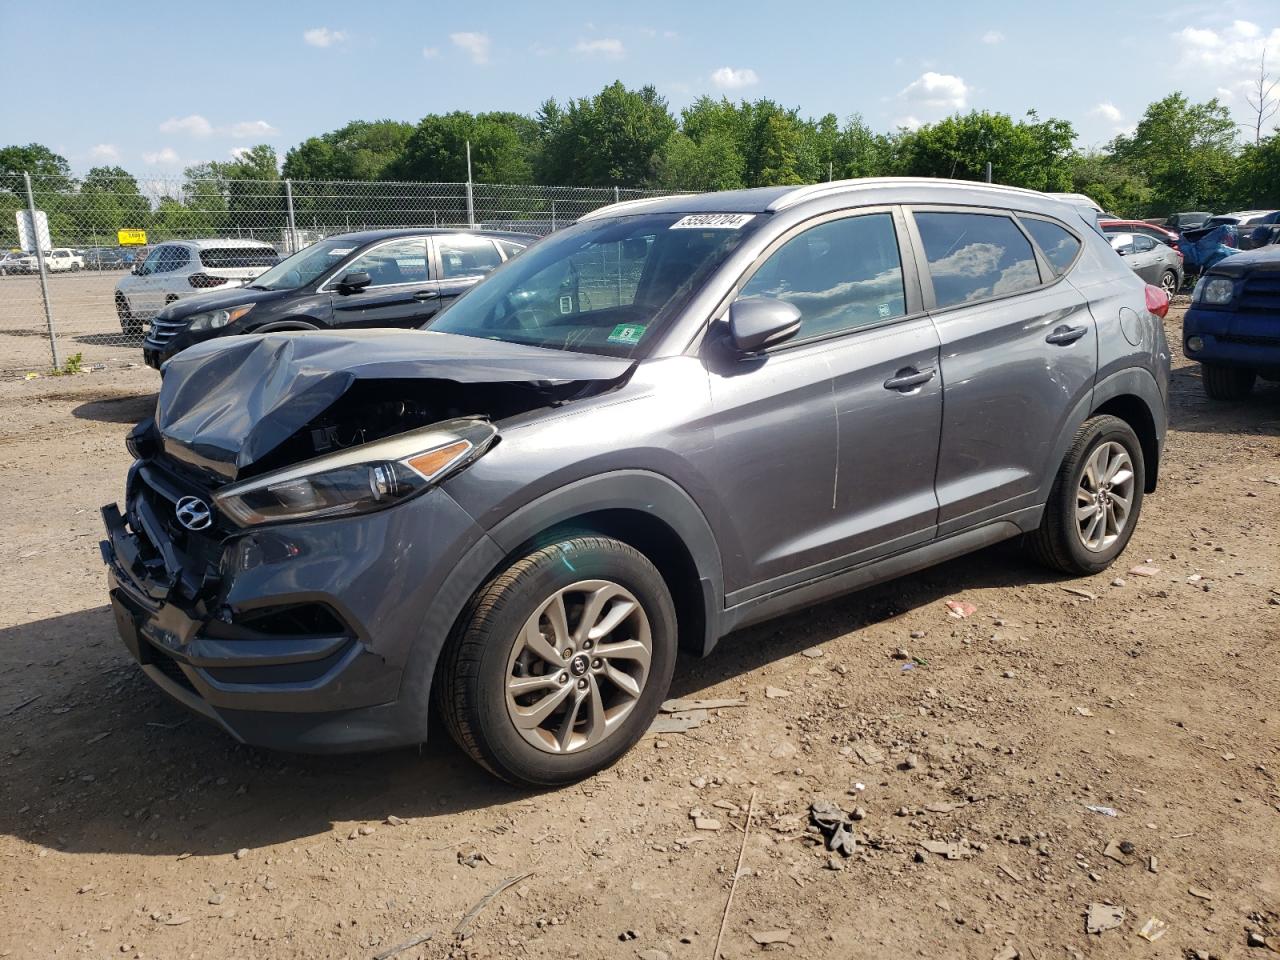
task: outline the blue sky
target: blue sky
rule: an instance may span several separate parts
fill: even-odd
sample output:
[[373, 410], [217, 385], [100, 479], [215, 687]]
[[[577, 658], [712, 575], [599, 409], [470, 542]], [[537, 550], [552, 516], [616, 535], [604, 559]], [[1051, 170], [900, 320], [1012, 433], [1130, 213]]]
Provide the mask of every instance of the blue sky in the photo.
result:
[[543, 98], [587, 96], [617, 78], [632, 87], [652, 82], [677, 110], [703, 93], [737, 98], [771, 97], [808, 115], [860, 113], [876, 130], [927, 122], [970, 107], [1021, 114], [1028, 108], [1072, 121], [1084, 145], [1100, 145], [1136, 122], [1146, 104], [1177, 88], [1198, 99], [1220, 96], [1245, 119], [1244, 89], [1266, 44], [1280, 76], [1280, 1], [1224, 0], [1214, 3], [1024, 3], [886, 2], [681, 2], [403, 3], [252, 3], [224, 0], [214, 5], [175, 3], [38, 4], [13, 0], [0, 5], [5, 26], [0, 35], [0, 143], [42, 142], [66, 156], [76, 171], [114, 162], [138, 174], [177, 172], [188, 163], [229, 158], [237, 148], [266, 141], [283, 153], [290, 145], [358, 118], [410, 120], [453, 109], [534, 111]]

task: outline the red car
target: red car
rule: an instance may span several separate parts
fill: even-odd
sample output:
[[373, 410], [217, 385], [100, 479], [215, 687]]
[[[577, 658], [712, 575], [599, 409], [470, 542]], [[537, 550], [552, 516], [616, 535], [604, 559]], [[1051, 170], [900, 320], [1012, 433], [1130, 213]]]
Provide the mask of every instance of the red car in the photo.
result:
[[1140, 220], [1099, 219], [1098, 226], [1108, 235], [1119, 233], [1136, 233], [1150, 236], [1176, 249], [1178, 246], [1179, 234], [1175, 231]]

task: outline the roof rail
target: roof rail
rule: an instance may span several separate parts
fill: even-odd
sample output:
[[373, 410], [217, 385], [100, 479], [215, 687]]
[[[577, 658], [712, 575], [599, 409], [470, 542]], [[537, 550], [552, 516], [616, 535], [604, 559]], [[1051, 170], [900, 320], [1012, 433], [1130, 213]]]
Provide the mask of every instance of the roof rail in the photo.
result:
[[953, 185], [999, 193], [1013, 193], [1043, 197], [1045, 193], [1024, 188], [974, 181], [940, 178], [918, 177], [880, 177], [833, 181], [798, 187], [771, 202], [767, 209], [772, 212], [789, 208], [805, 201], [819, 197], [843, 194], [876, 187], [900, 185]]
[[694, 194], [680, 193], [633, 199], [611, 204], [592, 210], [578, 218], [578, 222], [587, 221], [601, 218], [605, 216], [610, 216], [639, 207], [658, 202], [677, 196], [689, 196]]

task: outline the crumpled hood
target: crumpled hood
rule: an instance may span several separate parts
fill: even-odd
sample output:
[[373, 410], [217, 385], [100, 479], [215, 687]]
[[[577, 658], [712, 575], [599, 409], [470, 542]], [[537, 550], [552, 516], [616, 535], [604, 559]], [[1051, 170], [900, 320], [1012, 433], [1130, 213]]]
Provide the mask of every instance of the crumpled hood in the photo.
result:
[[359, 380], [434, 380], [473, 384], [498, 383], [562, 384], [580, 381], [610, 381], [621, 377], [632, 367], [632, 361], [427, 331], [375, 330], [356, 332], [287, 332], [220, 338], [188, 348], [166, 363], [155, 418], [166, 453], [229, 480], [322, 414]]

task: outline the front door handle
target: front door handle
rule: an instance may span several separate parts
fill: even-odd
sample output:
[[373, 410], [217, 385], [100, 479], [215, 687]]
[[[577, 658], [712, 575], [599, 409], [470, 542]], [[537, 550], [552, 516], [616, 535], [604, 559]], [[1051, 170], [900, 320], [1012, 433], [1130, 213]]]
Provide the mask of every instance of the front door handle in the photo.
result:
[[886, 380], [883, 385], [886, 390], [908, 391], [929, 382], [936, 374], [936, 370], [932, 369], [922, 371], [909, 367], [898, 371], [894, 376]]
[[413, 294], [413, 299], [420, 302], [437, 298], [439, 295], [438, 291], [432, 290], [422, 290]]
[[1073, 327], [1063, 325], [1056, 328], [1045, 338], [1047, 343], [1058, 345], [1067, 345], [1073, 343], [1083, 337], [1088, 332], [1088, 328], [1084, 325]]

